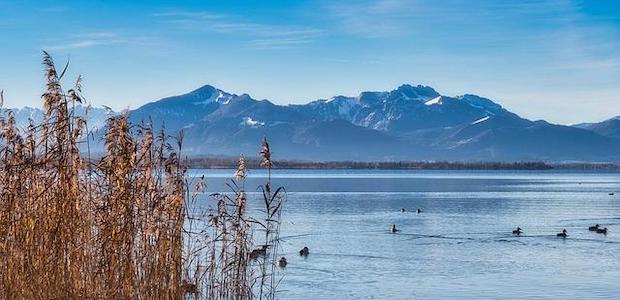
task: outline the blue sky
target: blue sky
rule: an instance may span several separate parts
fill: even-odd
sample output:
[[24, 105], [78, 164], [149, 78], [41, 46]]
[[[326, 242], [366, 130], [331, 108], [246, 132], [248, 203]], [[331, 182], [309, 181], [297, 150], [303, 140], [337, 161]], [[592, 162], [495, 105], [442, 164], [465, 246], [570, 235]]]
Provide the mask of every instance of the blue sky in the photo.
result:
[[230, 92], [247, 93], [258, 99], [269, 99], [277, 103], [299, 103], [340, 94], [355, 95], [364, 90], [390, 90], [404, 83], [429, 85], [446, 95], [473, 93], [494, 99], [509, 109], [531, 119], [541, 119], [564, 124], [585, 121], [597, 121], [620, 114], [620, 5], [618, 1], [487, 1], [445, 0], [287, 1], [0, 1], [0, 88], [5, 90], [5, 107], [39, 106], [43, 80], [40, 50], [47, 49], [60, 65], [70, 58], [69, 80], [82, 73], [87, 98], [94, 105], [105, 104], [117, 109], [137, 106], [162, 97], [184, 93], [205, 84], [210, 84]]

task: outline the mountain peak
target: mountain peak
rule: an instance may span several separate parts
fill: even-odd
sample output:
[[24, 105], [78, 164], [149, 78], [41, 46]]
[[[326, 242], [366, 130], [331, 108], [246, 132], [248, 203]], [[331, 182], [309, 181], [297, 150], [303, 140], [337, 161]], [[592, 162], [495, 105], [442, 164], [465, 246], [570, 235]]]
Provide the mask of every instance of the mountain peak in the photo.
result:
[[[266, 135], [274, 139], [278, 144], [283, 158], [310, 158], [325, 160], [358, 158], [363, 160], [384, 157], [403, 159], [492, 159], [503, 160], [530, 159], [617, 160], [620, 141], [615, 126], [599, 126], [584, 130], [523, 119], [489, 99], [469, 94], [456, 97], [442, 96], [430, 86], [404, 84], [391, 91], [365, 91], [356, 97], [338, 96], [317, 100], [307, 104], [283, 105], [274, 104], [266, 100], [255, 100], [246, 95], [228, 94], [208, 84], [189, 93], [149, 104], [131, 112], [132, 120], [151, 118], [157, 127], [164, 123], [168, 131], [185, 130], [187, 152], [199, 155], [254, 151], [255, 142]], [[206, 141], [210, 148], [203, 147]]]
[[413, 86], [409, 84], [404, 84], [400, 86], [395, 90], [391, 93], [396, 93], [401, 95], [407, 99], [424, 100], [424, 101], [433, 98], [440, 96], [438, 92], [431, 87], [421, 85]]
[[190, 94], [199, 94], [206, 93], [210, 94], [215, 91], [218, 90], [220, 90], [215, 87], [207, 84], [208, 85], [204, 85], [190, 92]]
[[222, 104], [227, 104], [235, 95], [230, 94], [222, 90], [210, 85], [206, 85], [194, 90], [187, 94], [191, 99], [192, 103], [196, 105], [205, 105], [210, 103], [215, 102]]

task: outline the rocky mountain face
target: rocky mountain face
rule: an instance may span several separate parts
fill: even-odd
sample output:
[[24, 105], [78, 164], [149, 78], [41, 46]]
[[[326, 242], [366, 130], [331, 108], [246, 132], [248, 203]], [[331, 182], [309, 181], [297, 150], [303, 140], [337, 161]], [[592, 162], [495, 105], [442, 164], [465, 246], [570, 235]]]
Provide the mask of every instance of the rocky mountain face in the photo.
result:
[[[169, 134], [174, 135], [180, 131], [184, 131], [184, 150], [186, 155], [194, 156], [211, 155], [256, 155], [260, 141], [264, 135], [271, 141], [277, 159], [322, 160], [355, 160], [360, 161], [383, 160], [513, 161], [520, 160], [567, 161], [620, 161], [620, 119], [616, 118], [599, 123], [565, 126], [525, 119], [507, 110], [492, 100], [474, 95], [446, 96], [427, 86], [403, 85], [391, 91], [377, 92], [363, 92], [355, 97], [337, 96], [300, 105], [277, 105], [267, 100], [256, 100], [246, 94], [235, 95], [207, 85], [188, 93], [152, 102], [130, 111], [129, 116], [132, 122], [152, 122], [156, 128], [164, 127]], [[14, 111], [19, 120], [42, 115], [40, 110], [27, 108]], [[89, 121], [102, 127], [106, 112], [99, 109], [89, 115]]]
[[431, 87], [404, 85], [388, 92], [363, 92], [355, 97], [337, 96], [300, 105], [276, 105], [267, 100], [256, 100], [246, 94], [234, 95], [207, 85], [189, 93], [152, 102], [130, 112], [133, 122], [150, 118], [156, 126], [163, 126], [171, 132], [184, 130], [187, 155], [222, 155], [255, 154], [260, 140], [264, 135], [270, 138], [277, 157], [284, 159], [323, 160], [451, 160], [478, 161], [501, 160], [590, 161], [620, 161], [620, 141], [617, 137], [588, 129], [550, 124], [543, 121], [532, 121], [522, 118], [489, 99], [473, 95], [465, 95], [453, 97], [441, 95]]

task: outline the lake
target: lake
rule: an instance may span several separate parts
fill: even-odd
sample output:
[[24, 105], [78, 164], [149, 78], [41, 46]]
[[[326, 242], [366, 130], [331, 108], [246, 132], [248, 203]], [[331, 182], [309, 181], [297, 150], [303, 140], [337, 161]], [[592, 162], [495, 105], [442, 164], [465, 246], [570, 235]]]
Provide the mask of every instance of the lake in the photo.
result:
[[[620, 296], [620, 173], [607, 173], [556, 171], [432, 171], [404, 170], [274, 170], [274, 185], [285, 185], [288, 194], [281, 234], [283, 255], [287, 257], [289, 264], [281, 273], [280, 298], [287, 299], [609, 299]], [[192, 176], [206, 175], [208, 191], [224, 191], [224, 178], [232, 176], [233, 170], [189, 170]], [[250, 173], [246, 187], [251, 191], [265, 180], [265, 172], [255, 171]], [[605, 235], [589, 232], [587, 227], [597, 223], [609, 228], [609, 233]], [[257, 194], [250, 194], [251, 207], [256, 208], [261, 202]], [[309, 246], [310, 254], [307, 258], [300, 257], [298, 251], [305, 246]], [[510, 232], [518, 226], [524, 230], [523, 236], [513, 236]], [[565, 240], [555, 235], [565, 228], [569, 233]], [[389, 230], [393, 223], [402, 231], [392, 235]], [[418, 208], [423, 209], [421, 214], [414, 212]]]

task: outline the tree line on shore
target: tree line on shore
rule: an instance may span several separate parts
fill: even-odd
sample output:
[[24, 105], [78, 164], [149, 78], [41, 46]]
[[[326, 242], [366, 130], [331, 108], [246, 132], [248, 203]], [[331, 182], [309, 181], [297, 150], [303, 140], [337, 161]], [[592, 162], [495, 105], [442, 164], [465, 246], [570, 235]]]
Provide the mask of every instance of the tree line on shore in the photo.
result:
[[[467, 162], [435, 161], [380, 161], [376, 162], [352, 161], [325, 161], [279, 160], [273, 162], [275, 168], [288, 169], [368, 169], [425, 170], [620, 170], [620, 164], [610, 163], [551, 163], [536, 161], [504, 162]], [[187, 163], [189, 168], [203, 169], [231, 169], [236, 167], [236, 158], [225, 156], [211, 156], [207, 157], [198, 157], [188, 158]], [[260, 163], [260, 158], [246, 158], [246, 163], [249, 167], [254, 168], [258, 167]]]

